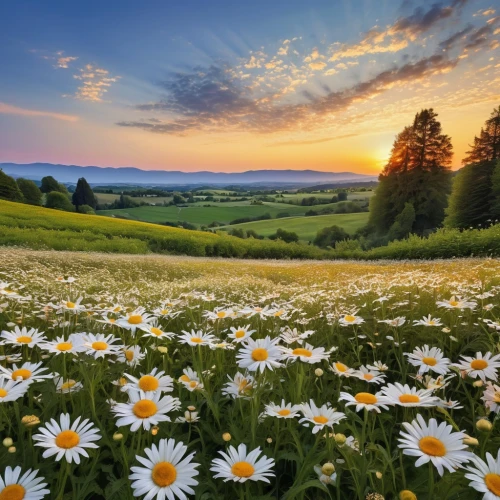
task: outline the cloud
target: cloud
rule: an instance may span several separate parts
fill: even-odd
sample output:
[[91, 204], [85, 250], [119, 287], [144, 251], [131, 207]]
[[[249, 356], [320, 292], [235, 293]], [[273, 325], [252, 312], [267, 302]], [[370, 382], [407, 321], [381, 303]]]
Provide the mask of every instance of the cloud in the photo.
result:
[[346, 134], [333, 137], [324, 138], [307, 140], [295, 140], [285, 141], [273, 143], [266, 145], [266, 147], [280, 147], [284, 146], [305, 145], [309, 145], [327, 142], [358, 136], [360, 134], [354, 133], [349, 133], [351, 134]]
[[312, 62], [308, 65], [311, 69], [316, 71], [324, 69], [327, 65], [325, 62], [320, 61], [316, 62]]
[[351, 44], [342, 44], [339, 49], [332, 45], [333, 53], [329, 60], [333, 62], [341, 59], [350, 58], [356, 58], [367, 54], [384, 53], [391, 53], [398, 52], [407, 47], [410, 41], [414, 41], [442, 21], [450, 17], [461, 9], [468, 0], [455, 0], [449, 5], [444, 5], [439, 2], [432, 4], [427, 10], [422, 7], [416, 7], [412, 14], [405, 17], [401, 17], [394, 23], [383, 30], [376, 26], [367, 32], [359, 43]]
[[69, 67], [69, 63], [78, 59], [78, 57], [72, 56], [64, 56], [64, 53], [61, 51], [57, 53], [57, 61], [55, 65], [53, 66], [56, 68], [68, 69]]
[[5, 103], [0, 102], [0, 114], [10, 114], [22, 116], [35, 117], [43, 117], [66, 121], [73, 122], [77, 121], [79, 119], [77, 116], [58, 113], [48, 111], [44, 111], [31, 109], [23, 108]]
[[337, 70], [336, 70], [332, 68], [332, 69], [327, 70], [324, 74], [324, 76], [329, 76], [333, 75], [337, 73]]
[[112, 84], [117, 82], [122, 77], [118, 76], [111, 76], [108, 70], [96, 67], [88, 63], [85, 67], [81, 68], [77, 74], [73, 75], [74, 78], [82, 82], [75, 92], [72, 96], [64, 95], [64, 97], [74, 97], [75, 99], [94, 102], [103, 102], [103, 98]]

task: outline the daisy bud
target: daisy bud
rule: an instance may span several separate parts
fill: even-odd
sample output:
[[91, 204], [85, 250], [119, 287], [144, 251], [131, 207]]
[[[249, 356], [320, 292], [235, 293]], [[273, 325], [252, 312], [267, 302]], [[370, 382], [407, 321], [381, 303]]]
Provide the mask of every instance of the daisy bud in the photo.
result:
[[7, 451], [12, 454], [16, 452], [16, 447], [14, 446], [10, 446]]
[[475, 387], [482, 387], [484, 384], [482, 380], [478, 380], [473, 383], [474, 388]]
[[13, 441], [12, 438], [8, 437], [3, 440], [3, 446], [7, 448], [11, 447], [13, 445]]
[[115, 441], [119, 441], [123, 439], [123, 434], [119, 433], [120, 432], [115, 432], [113, 435], [113, 440]]
[[36, 415], [25, 415], [27, 416], [22, 417], [21, 422], [25, 427], [30, 428], [40, 424], [41, 423], [39, 419]]
[[222, 437], [225, 442], [229, 442], [232, 438], [231, 434], [227, 432], [223, 434]]
[[269, 436], [266, 440], [268, 444], [271, 444], [273, 441], [274, 440], [270, 437]]
[[476, 427], [479, 431], [484, 432], [489, 432], [493, 429], [493, 424], [488, 420], [484, 418], [480, 419], [476, 422]]
[[345, 444], [346, 440], [346, 436], [343, 434], [338, 433], [336, 434], [335, 435], [335, 440], [338, 445], [342, 445]]
[[467, 435], [466, 434], [464, 440], [463, 438], [463, 443], [469, 446], [478, 446], [479, 443], [477, 439], [469, 436]]
[[188, 406], [187, 409], [192, 412], [193, 411], [197, 410], [196, 409], [196, 407], [194, 406]]
[[379, 471], [377, 471], [376, 474], [377, 479], [381, 479], [383, 476], [383, 474]]
[[155, 436], [158, 434], [159, 428], [158, 426], [153, 426], [151, 429], [151, 433], [154, 437]]
[[326, 475], [327, 476], [331, 476], [335, 471], [335, 466], [330, 462], [328, 462], [324, 464], [321, 469], [322, 474]]
[[168, 347], [164, 346], [158, 346], [157, 349], [160, 353], [165, 354], [169, 353], [168, 352]]
[[315, 374], [317, 377], [321, 377], [323, 374], [324, 373], [322, 369], [320, 368], [316, 368], [315, 370]]
[[408, 490], [402, 490], [399, 494], [399, 499], [402, 500], [417, 500], [417, 497], [412, 491]]

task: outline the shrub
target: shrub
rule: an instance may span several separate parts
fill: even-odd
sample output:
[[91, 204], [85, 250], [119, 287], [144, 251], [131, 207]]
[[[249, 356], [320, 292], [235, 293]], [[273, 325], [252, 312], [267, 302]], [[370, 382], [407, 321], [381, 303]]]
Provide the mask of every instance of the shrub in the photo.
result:
[[19, 188], [23, 195], [24, 201], [25, 203], [38, 206], [42, 206], [42, 194], [40, 190], [36, 184], [31, 180], [20, 178], [16, 180]]
[[334, 247], [337, 242], [344, 240], [349, 239], [349, 234], [342, 228], [338, 226], [334, 225], [334, 226], [324, 228], [318, 231], [313, 243], [317, 246], [324, 248], [329, 247]]
[[0, 199], [3, 199], [11, 201], [23, 201], [23, 195], [18, 185], [14, 179], [6, 174], [0, 169]]
[[58, 191], [53, 191], [47, 194], [46, 202], [45, 206], [48, 208], [56, 209], [70, 212], [74, 211], [74, 208], [70, 201], [66, 195]]

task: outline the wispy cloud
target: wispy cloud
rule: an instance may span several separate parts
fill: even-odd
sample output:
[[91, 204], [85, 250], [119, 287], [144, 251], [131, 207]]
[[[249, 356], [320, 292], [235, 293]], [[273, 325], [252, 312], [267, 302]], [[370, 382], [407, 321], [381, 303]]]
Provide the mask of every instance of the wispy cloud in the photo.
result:
[[42, 59], [52, 62], [53, 67], [57, 69], [69, 69], [71, 63], [79, 58], [76, 56], [71, 56], [65, 55], [65, 51], [58, 51], [54, 53], [44, 50], [34, 49], [29, 52], [36, 54], [39, 54]]
[[289, 146], [310, 145], [327, 142], [354, 137], [360, 135], [357, 133], [351, 133], [349, 134], [345, 134], [332, 137], [321, 138], [317, 139], [305, 140], [294, 140], [277, 142], [265, 145], [267, 147], [276, 147]]
[[57, 62], [55, 66], [57, 68], [68, 69], [70, 63], [78, 59], [78, 57], [74, 56], [64, 56], [64, 53], [61, 51], [57, 53], [58, 57], [57, 58]]
[[65, 95], [65, 97], [73, 97], [80, 100], [95, 102], [104, 102], [103, 98], [112, 84], [117, 82], [122, 77], [118, 76], [111, 76], [109, 71], [95, 66], [91, 64], [87, 64], [84, 68], [81, 68], [77, 74], [73, 75], [74, 79], [81, 81], [81, 83], [74, 95], [71, 96]]
[[12, 105], [6, 103], [0, 102], [0, 114], [8, 114], [24, 116], [31, 117], [42, 117], [49, 118], [66, 121], [73, 122], [77, 121], [79, 119], [77, 116], [58, 113], [46, 111], [24, 108]]

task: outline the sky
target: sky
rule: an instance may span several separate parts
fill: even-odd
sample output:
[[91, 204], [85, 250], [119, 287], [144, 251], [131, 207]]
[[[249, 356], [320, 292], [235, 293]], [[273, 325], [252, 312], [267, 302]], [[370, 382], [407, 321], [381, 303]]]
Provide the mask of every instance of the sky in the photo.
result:
[[35, 162], [190, 171], [209, 170], [223, 172], [263, 169], [308, 169], [376, 174], [384, 167], [396, 134], [423, 108], [433, 107], [454, 146], [453, 168], [459, 168], [466, 150], [495, 106], [500, 105], [500, 0], [182, 0], [18, 1], [0, 3], [0, 162], [30, 163]]

